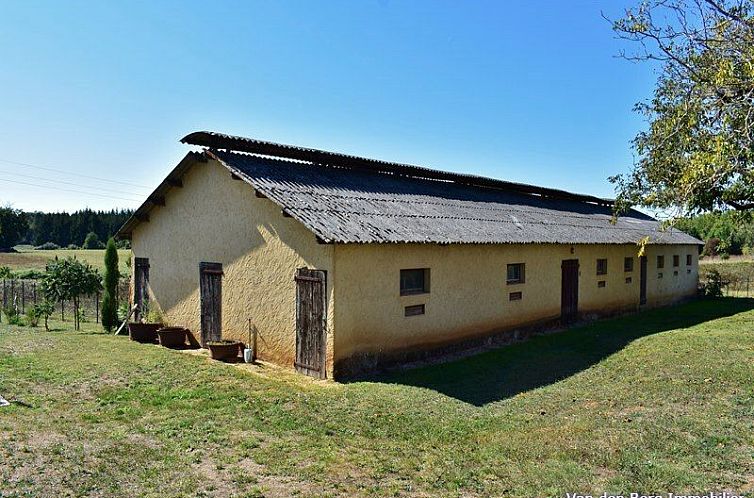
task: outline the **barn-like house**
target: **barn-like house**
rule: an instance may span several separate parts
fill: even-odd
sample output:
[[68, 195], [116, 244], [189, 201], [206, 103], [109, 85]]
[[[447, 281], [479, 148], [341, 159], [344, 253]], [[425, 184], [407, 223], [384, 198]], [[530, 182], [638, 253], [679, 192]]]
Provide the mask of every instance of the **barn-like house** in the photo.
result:
[[[189, 152], [118, 233], [132, 240], [134, 299], [160, 308], [169, 323], [189, 327], [199, 343], [223, 337], [246, 341], [250, 327], [256, 332], [258, 357], [315, 376], [337, 378], [496, 337], [519, 334], [535, 325], [667, 304], [694, 295], [698, 284], [698, 240], [675, 229], [664, 230], [656, 220], [634, 211], [611, 223], [611, 201], [545, 188], [207, 132], [195, 132], [181, 141], [205, 148], [200, 152]], [[638, 242], [648, 237], [645, 254], [638, 258]]]

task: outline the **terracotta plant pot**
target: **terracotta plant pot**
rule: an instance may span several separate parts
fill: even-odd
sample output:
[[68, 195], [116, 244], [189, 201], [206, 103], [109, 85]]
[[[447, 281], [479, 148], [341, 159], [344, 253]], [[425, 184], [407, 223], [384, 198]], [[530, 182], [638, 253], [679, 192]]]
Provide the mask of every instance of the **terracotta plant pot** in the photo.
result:
[[240, 341], [226, 340], [219, 341], [211, 341], [206, 344], [210, 352], [211, 358], [224, 361], [232, 360], [238, 358], [239, 352], [241, 345]]
[[157, 343], [157, 330], [161, 328], [163, 324], [153, 323], [129, 323], [128, 326], [129, 334], [129, 338], [134, 341], [141, 343]]
[[161, 346], [171, 348], [179, 348], [185, 346], [188, 330], [182, 327], [164, 327], [157, 330], [157, 335]]

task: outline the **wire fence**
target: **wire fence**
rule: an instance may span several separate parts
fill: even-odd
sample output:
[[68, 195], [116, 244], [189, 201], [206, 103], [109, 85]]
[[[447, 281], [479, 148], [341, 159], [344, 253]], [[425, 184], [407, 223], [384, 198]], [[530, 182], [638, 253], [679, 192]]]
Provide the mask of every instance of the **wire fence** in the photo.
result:
[[[24, 314], [35, 305], [43, 302], [44, 296], [39, 281], [31, 279], [2, 279], [1, 298], [0, 304], [2, 309], [15, 308], [20, 314]], [[79, 305], [80, 309], [79, 313], [83, 315], [83, 321], [94, 321], [99, 324], [100, 316], [101, 292], [81, 297]], [[52, 316], [63, 321], [73, 320], [74, 306], [72, 300], [63, 300], [55, 303], [55, 311]], [[129, 278], [120, 279], [117, 289], [118, 299], [123, 300], [128, 299], [130, 284]], [[0, 323], [3, 318], [0, 312]]]
[[754, 280], [747, 278], [742, 278], [740, 279], [730, 279], [721, 281], [721, 287], [722, 295], [726, 297], [741, 297], [750, 298], [754, 297]]

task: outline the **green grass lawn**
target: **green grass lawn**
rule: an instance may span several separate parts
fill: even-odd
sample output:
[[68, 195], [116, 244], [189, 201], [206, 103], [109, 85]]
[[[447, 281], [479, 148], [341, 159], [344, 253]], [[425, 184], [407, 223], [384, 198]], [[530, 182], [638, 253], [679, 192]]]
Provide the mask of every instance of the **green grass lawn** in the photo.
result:
[[[39, 270], [44, 270], [47, 262], [55, 257], [64, 258], [74, 256], [80, 260], [87, 262], [99, 269], [101, 273], [104, 268], [104, 249], [95, 249], [91, 250], [81, 249], [35, 250], [29, 246], [19, 246], [17, 253], [4, 253], [0, 252], [0, 267], [4, 266], [8, 266], [13, 272], [17, 272], [34, 269]], [[126, 262], [130, 257], [130, 250], [118, 250], [119, 262], [120, 271], [125, 274], [129, 274]]]
[[754, 491], [754, 300], [718, 298], [595, 323], [446, 364], [345, 384], [309, 380], [278, 368], [231, 365], [98, 333], [92, 323], [81, 333], [0, 326], [0, 395], [23, 401], [0, 409], [0, 496], [565, 496], [565, 492], [661, 492]]

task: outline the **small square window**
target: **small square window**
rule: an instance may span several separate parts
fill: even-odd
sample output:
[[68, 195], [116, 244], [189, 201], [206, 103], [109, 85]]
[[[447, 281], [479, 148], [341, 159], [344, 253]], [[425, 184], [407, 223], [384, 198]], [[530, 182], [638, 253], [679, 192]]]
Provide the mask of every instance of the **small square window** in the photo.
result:
[[625, 258], [624, 259], [624, 272], [632, 272], [633, 270], [634, 261], [633, 257], [627, 257]]
[[597, 275], [606, 275], [607, 273], [607, 259], [597, 259], [596, 272]]
[[525, 282], [525, 263], [517, 263], [513, 264], [507, 264], [507, 273], [506, 284], [517, 284]]
[[686, 264], [687, 266], [691, 266], [692, 264], [692, 256], [693, 255], [690, 254], [686, 255]]
[[599, 288], [603, 288], [606, 287], [606, 281], [602, 280], [603, 281], [598, 281], [598, 286]]
[[680, 273], [676, 270], [677, 271], [674, 271], [673, 275], [676, 276], [680, 275], [678, 274]]
[[625, 283], [627, 284], [631, 284], [632, 282], [632, 277], [626, 277], [625, 279]]
[[660, 269], [664, 268], [664, 256], [662, 255], [658, 255], [657, 258], [657, 268]]
[[657, 277], [658, 279], [662, 279], [663, 277], [663, 273], [659, 272], [661, 273], [658, 273]]
[[673, 255], [673, 267], [678, 267], [679, 265], [679, 255]]
[[687, 274], [691, 274], [691, 269], [687, 269]]
[[406, 306], [404, 309], [404, 316], [407, 317], [421, 315], [425, 315], [425, 305], [423, 304], [418, 305]]
[[511, 301], [515, 301], [522, 300], [522, 292], [518, 291], [520, 292], [511, 292], [509, 295], [509, 300]]
[[429, 268], [424, 268], [422, 269], [404, 269], [400, 270], [400, 296], [429, 293]]

